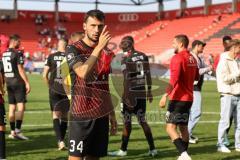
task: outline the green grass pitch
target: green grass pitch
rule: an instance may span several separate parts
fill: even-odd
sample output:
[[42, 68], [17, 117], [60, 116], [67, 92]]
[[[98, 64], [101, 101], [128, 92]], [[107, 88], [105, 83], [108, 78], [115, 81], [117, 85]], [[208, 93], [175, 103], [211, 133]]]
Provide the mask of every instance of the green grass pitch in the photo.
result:
[[[31, 139], [27, 141], [12, 140], [7, 138], [7, 154], [8, 160], [67, 160], [67, 151], [58, 151], [56, 141], [52, 127], [52, 123], [48, 100], [48, 90], [45, 84], [44, 84], [40, 75], [31, 75], [29, 77], [32, 88], [30, 95], [28, 96], [27, 111], [24, 118], [23, 133]], [[234, 127], [231, 128], [230, 136], [229, 136], [231, 144], [230, 148], [233, 153], [227, 154], [218, 153], [216, 148], [217, 136], [217, 129], [219, 117], [219, 112], [220, 108], [219, 103], [219, 96], [216, 90], [216, 82], [206, 82], [203, 89], [203, 114], [199, 123], [195, 129], [195, 135], [199, 137], [199, 144], [190, 145], [189, 152], [193, 160], [240, 160], [240, 154], [234, 151], [234, 139], [233, 135]], [[164, 122], [164, 115], [165, 109], [159, 110], [158, 107], [159, 97], [155, 97], [153, 103], [148, 105], [148, 119], [151, 125], [156, 147], [159, 152], [159, 156], [152, 158], [147, 156], [148, 146], [142, 130], [139, 125], [133, 125], [133, 129], [128, 148], [128, 156], [123, 158], [115, 157], [105, 157], [104, 160], [119, 160], [124, 159], [131, 160], [144, 160], [151, 159], [172, 160], [176, 160], [178, 154], [174, 146], [167, 135], [164, 128], [164, 124], [158, 122]], [[113, 151], [119, 149], [120, 145], [122, 125], [120, 125], [116, 136], [110, 136], [109, 151]], [[119, 106], [116, 107], [118, 122], [122, 122], [119, 112], [120, 109]], [[7, 126], [7, 133], [9, 133], [9, 123]], [[8, 111], [7, 99], [5, 106]]]

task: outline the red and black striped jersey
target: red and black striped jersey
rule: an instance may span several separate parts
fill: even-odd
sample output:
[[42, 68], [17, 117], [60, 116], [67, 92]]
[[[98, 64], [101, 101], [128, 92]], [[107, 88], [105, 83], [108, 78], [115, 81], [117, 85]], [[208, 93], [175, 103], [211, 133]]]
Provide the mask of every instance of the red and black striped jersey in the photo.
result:
[[71, 107], [70, 111], [72, 116], [78, 119], [95, 119], [106, 115], [112, 111], [113, 107], [111, 101], [111, 97], [109, 91], [109, 85], [108, 80], [110, 71], [111, 61], [114, 55], [113, 52], [107, 49], [104, 49], [101, 54], [97, 61], [97, 63], [94, 68], [88, 76], [84, 79], [78, 77], [73, 68], [85, 63], [91, 55], [94, 49], [94, 48], [90, 47], [82, 41], [77, 42], [68, 46], [66, 52], [67, 61], [69, 66], [71, 81]]

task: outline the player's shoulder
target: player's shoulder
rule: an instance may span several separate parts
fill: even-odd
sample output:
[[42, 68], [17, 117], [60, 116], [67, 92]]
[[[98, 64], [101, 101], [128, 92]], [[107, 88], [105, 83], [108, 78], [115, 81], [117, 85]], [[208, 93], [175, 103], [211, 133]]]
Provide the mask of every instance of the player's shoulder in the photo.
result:
[[140, 51], [136, 50], [135, 49], [134, 54], [139, 55], [145, 56], [146, 58], [146, 54]]

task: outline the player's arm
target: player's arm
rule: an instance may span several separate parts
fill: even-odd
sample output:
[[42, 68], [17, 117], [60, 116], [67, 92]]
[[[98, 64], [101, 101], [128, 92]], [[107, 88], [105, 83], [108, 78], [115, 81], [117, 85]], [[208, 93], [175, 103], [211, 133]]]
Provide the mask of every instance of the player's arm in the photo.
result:
[[4, 75], [0, 74], [0, 94], [3, 95], [4, 95], [5, 91], [4, 93], [4, 81], [3, 76]]
[[111, 125], [110, 134], [112, 135], [116, 135], [117, 131], [117, 126], [118, 126], [116, 118], [115, 111], [113, 110], [109, 115], [109, 120]]
[[49, 68], [51, 67], [47, 66], [44, 66], [43, 75], [42, 74], [44, 82], [46, 83], [49, 88], [49, 77], [48, 79], [49, 72]]
[[226, 60], [220, 60], [220, 61], [217, 68], [216, 73], [217, 71], [217, 76], [219, 76], [219, 78], [223, 80], [224, 83], [231, 85], [233, 83], [239, 82], [240, 80], [240, 72], [237, 72], [237, 71], [233, 73], [230, 73], [229, 71], [229, 67]]
[[19, 52], [17, 56], [18, 60], [17, 59], [18, 63], [18, 68], [19, 74], [25, 83], [26, 89], [26, 93], [28, 94], [30, 92], [31, 88], [29, 83], [28, 78], [25, 72], [23, 65], [24, 64], [23, 55], [20, 53]]
[[151, 72], [149, 62], [148, 57], [146, 57], [146, 63], [145, 61], [146, 71], [146, 75], [147, 89], [147, 98], [150, 103], [151, 103], [153, 99], [151, 91], [152, 87], [152, 83]]
[[183, 60], [179, 59], [180, 58], [176, 56], [172, 58], [171, 62], [170, 66], [171, 64], [170, 71], [171, 75], [170, 80], [170, 84], [168, 88], [167, 89], [167, 95], [170, 95], [173, 89], [174, 89], [180, 78], [181, 73], [182, 69], [182, 61]]
[[26, 75], [23, 65], [19, 64], [18, 66], [18, 70], [21, 77], [23, 79], [25, 83], [26, 89], [26, 90], [27, 95], [30, 91], [31, 90], [27, 75]]
[[71, 87], [70, 89], [71, 81], [70, 76], [69, 69], [66, 59], [66, 58], [62, 61], [61, 66], [61, 75], [63, 79], [63, 87], [65, 92], [69, 99], [71, 99]]
[[162, 108], [164, 108], [166, 105], [167, 100], [169, 94], [170, 95], [176, 84], [177, 84], [180, 77], [182, 66], [182, 61], [175, 56], [171, 59], [170, 70], [171, 75], [170, 79], [170, 83], [167, 89], [167, 92], [164, 94], [159, 102], [159, 106]]
[[86, 79], [90, 72], [91, 72], [97, 61], [99, 56], [100, 56], [102, 49], [104, 49], [108, 43], [111, 38], [111, 37], [108, 31], [106, 31], [106, 26], [105, 26], [99, 38], [99, 40], [98, 44], [94, 49], [91, 55], [88, 59], [88, 60], [83, 63], [84, 62], [79, 62], [73, 65], [73, 69], [76, 74], [83, 79]]
[[200, 68], [199, 69], [199, 74], [202, 75], [207, 73], [213, 70], [213, 69], [212, 65], [209, 65], [209, 66], [205, 64], [204, 60], [202, 60], [202, 66], [204, 67]]

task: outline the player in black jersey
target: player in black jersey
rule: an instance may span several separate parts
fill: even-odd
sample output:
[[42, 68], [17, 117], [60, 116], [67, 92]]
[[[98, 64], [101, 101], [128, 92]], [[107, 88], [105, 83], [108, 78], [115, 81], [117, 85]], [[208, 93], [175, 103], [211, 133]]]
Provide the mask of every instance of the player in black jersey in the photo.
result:
[[[61, 66], [60, 66], [62, 62], [65, 57], [65, 49], [68, 43], [66, 39], [60, 39], [58, 42], [58, 48], [56, 53], [49, 55], [48, 59], [46, 61], [43, 73], [43, 77], [49, 88], [49, 100], [53, 118], [53, 127], [57, 138], [58, 144], [58, 150], [62, 150], [66, 148], [65, 146], [64, 139], [66, 133], [67, 127], [67, 115], [69, 108], [69, 101], [66, 94], [64, 90], [63, 81], [63, 79], [61, 73]], [[50, 73], [50, 77], [49, 79], [49, 75]]]
[[[19, 51], [18, 50], [21, 43], [20, 42], [20, 36], [15, 34], [11, 36], [10, 35], [10, 40], [9, 47], [7, 51], [3, 53], [2, 59], [3, 63], [5, 80], [7, 87], [8, 96], [9, 108], [9, 118], [11, 130], [11, 135], [10, 133], [9, 138], [16, 138], [24, 140], [27, 140], [28, 138], [24, 136], [21, 132], [21, 127], [24, 115], [26, 99], [26, 93], [27, 95], [30, 91], [30, 85], [27, 77], [25, 73], [23, 65], [24, 63], [23, 53]], [[15, 115], [16, 108], [18, 108], [18, 114]]]
[[[121, 150], [113, 152], [109, 152], [109, 155], [116, 156], [127, 156], [127, 147], [132, 128], [131, 126], [132, 122], [131, 118], [133, 114], [136, 115], [139, 123], [143, 129], [150, 148], [149, 153], [150, 156], [154, 156], [157, 155], [157, 151], [155, 148], [151, 130], [147, 122], [145, 117], [146, 107], [146, 98], [151, 104], [152, 100], [151, 87], [152, 82], [148, 58], [145, 54], [134, 49], [134, 40], [132, 36], [127, 36], [122, 39], [120, 46], [124, 53], [121, 63], [121, 68], [123, 73], [124, 79], [123, 86], [124, 84], [124, 92], [122, 98], [122, 112], [124, 119], [124, 125], [122, 137], [122, 141]], [[147, 92], [145, 86], [147, 83]]]
[[6, 116], [4, 104], [4, 98], [3, 100], [4, 92], [4, 83], [3, 74], [4, 74], [2, 61], [0, 61], [0, 159], [2, 160], [6, 158], [6, 152], [5, 135], [5, 130], [6, 120]]

